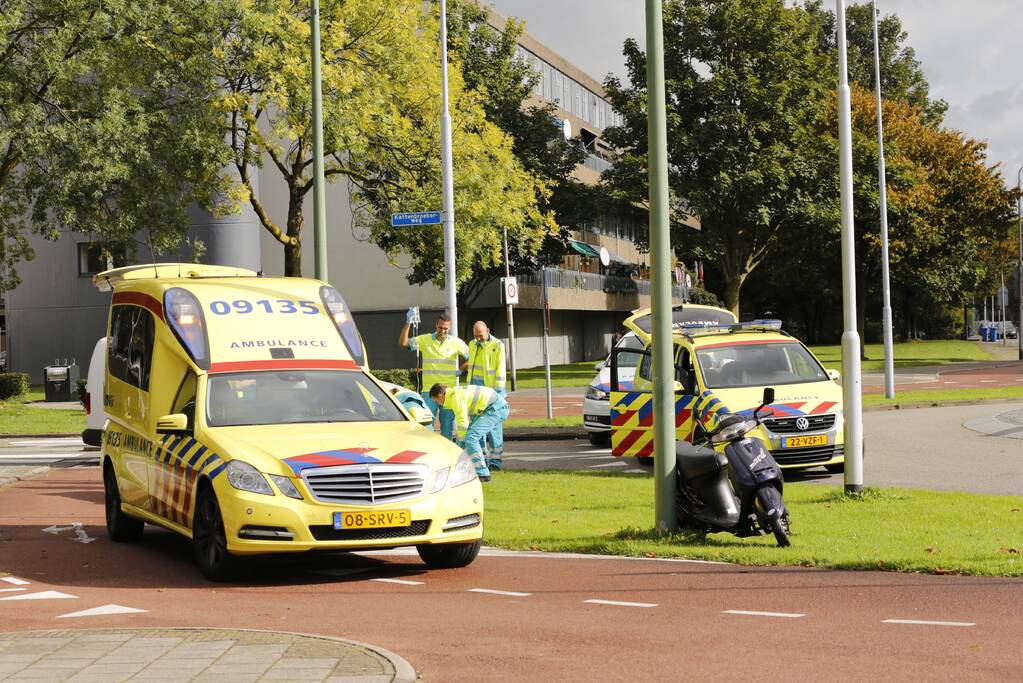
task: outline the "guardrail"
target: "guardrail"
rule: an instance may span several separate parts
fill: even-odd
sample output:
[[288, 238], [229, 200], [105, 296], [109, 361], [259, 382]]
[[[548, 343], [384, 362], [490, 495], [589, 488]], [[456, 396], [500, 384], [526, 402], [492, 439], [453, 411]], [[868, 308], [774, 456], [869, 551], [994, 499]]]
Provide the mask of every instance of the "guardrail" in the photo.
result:
[[[650, 280], [646, 280], [554, 268], [545, 268], [531, 273], [518, 274], [518, 279], [523, 284], [542, 286], [544, 272], [547, 277], [547, 286], [551, 288], [576, 289], [587, 291], [601, 291], [612, 294], [636, 294], [649, 296], [651, 292]], [[686, 288], [679, 284], [672, 284], [672, 297], [688, 300]]]

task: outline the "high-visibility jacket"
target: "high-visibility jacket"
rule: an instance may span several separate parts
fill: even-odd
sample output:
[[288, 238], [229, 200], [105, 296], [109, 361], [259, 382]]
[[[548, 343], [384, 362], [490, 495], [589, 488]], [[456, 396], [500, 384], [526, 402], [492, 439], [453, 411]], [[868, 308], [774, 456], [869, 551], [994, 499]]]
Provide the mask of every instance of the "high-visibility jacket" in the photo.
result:
[[505, 393], [506, 375], [505, 348], [500, 339], [490, 335], [489, 340], [483, 341], [472, 340], [468, 345], [469, 353], [468, 383], [472, 385], [480, 385], [492, 388], [501, 393]]
[[452, 335], [447, 336], [443, 342], [438, 341], [435, 333], [427, 333], [409, 339], [409, 349], [418, 350], [422, 357], [422, 391], [428, 391], [435, 383], [441, 383], [450, 387], [457, 386], [460, 373], [459, 362], [459, 356], [468, 357], [468, 347], [463, 341]]
[[450, 410], [454, 413], [458, 438], [463, 441], [470, 422], [475, 416], [488, 408], [491, 404], [500, 399], [500, 395], [494, 390], [488, 387], [476, 385], [477, 386], [455, 387], [448, 388], [445, 397], [443, 408]]

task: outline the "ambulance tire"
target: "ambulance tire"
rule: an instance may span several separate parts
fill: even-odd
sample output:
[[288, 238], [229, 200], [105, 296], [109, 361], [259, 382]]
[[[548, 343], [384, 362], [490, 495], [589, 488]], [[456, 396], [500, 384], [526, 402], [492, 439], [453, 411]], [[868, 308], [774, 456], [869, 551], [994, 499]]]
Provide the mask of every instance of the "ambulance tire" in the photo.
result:
[[654, 458], [651, 456], [637, 456], [636, 459], [639, 465], [646, 467], [652, 467], [654, 464]]
[[201, 488], [196, 504], [193, 525], [193, 547], [195, 560], [201, 572], [208, 580], [221, 582], [229, 581], [236, 577], [239, 569], [239, 560], [228, 552], [226, 538], [221, 511], [212, 485], [206, 484]]
[[121, 500], [113, 466], [108, 460], [104, 467], [104, 478], [106, 525], [109, 538], [115, 542], [135, 542], [141, 538], [144, 528], [144, 521], [126, 515], [121, 509]]
[[610, 442], [610, 432], [588, 432], [589, 442], [594, 446], [607, 446]]
[[430, 569], [444, 569], [465, 567], [472, 563], [481, 549], [482, 539], [471, 543], [454, 543], [427, 545], [420, 545], [416, 547], [421, 558]]

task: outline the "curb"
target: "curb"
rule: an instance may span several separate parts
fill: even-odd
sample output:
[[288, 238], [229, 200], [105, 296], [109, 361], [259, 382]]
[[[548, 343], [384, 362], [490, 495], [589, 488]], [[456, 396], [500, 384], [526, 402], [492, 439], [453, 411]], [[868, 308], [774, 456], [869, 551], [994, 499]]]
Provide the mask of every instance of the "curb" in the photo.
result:
[[[0, 472], [0, 488], [2, 488], [23, 480], [30, 478], [34, 476], [46, 473], [52, 469], [48, 466], [37, 466], [21, 474], [5, 476]], [[5, 468], [0, 468], [1, 470]]]
[[536, 427], [512, 427], [504, 429], [504, 440], [509, 441], [541, 441], [586, 439], [588, 432], [580, 426], [578, 427], [554, 427], [550, 428]]

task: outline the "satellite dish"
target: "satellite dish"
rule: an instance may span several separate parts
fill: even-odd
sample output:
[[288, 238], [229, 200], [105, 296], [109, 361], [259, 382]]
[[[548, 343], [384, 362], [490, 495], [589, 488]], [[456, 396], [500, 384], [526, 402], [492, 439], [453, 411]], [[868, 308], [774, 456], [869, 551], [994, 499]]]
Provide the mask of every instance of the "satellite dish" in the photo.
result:
[[606, 247], [600, 247], [599, 255], [600, 263], [605, 267], [609, 266], [610, 262], [610, 253]]
[[566, 119], [562, 119], [562, 129], [563, 135], [565, 140], [570, 140], [572, 136], [572, 127], [570, 121]]

